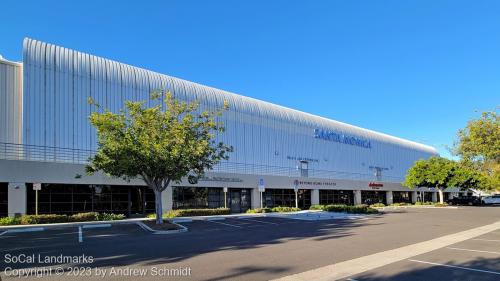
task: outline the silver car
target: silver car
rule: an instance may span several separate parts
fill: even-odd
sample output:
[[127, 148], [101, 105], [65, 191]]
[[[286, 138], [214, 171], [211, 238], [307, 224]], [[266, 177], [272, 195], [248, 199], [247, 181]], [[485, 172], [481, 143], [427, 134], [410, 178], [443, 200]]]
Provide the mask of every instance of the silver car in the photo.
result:
[[500, 204], [500, 194], [495, 194], [497, 195], [487, 196], [482, 199], [482, 200], [484, 204], [489, 204], [487, 205], [496, 204]]

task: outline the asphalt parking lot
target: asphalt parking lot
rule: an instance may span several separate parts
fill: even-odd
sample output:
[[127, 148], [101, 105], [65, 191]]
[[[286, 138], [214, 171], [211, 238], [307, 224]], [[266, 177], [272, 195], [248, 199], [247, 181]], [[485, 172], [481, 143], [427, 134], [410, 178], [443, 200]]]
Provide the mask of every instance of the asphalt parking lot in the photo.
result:
[[[105, 274], [105, 280], [164, 280], [165, 276], [152, 275], [152, 268], [175, 269], [190, 269], [189, 275], [179, 276], [167, 276], [169, 280], [269, 280], [388, 250], [450, 234], [498, 221], [500, 216], [500, 207], [476, 208], [472, 206], [455, 209], [411, 209], [374, 216], [349, 218], [341, 217], [320, 219], [276, 217], [248, 217], [244, 216], [222, 219], [185, 221], [180, 223], [189, 228], [189, 232], [164, 235], [154, 235], [133, 224], [119, 224], [96, 228], [67, 227], [24, 233], [0, 233], [0, 275], [5, 280], [18, 279], [10, 273], [15, 270], [61, 266], [61, 263], [7, 263], [6, 256], [32, 255], [49, 256], [93, 256], [93, 262], [84, 261], [63, 263], [63, 275], [49, 274], [21, 276], [26, 280], [70, 280], [81, 277], [68, 275], [73, 267], [92, 268], [88, 275], [83, 272], [86, 279], [103, 280], [103, 271], [115, 268], [146, 270], [146, 274], [139, 276]], [[441, 280], [498, 280], [500, 269], [500, 230], [402, 261], [348, 277], [355, 280], [435, 280], [438, 275]], [[438, 264], [453, 265], [457, 267], [442, 266]], [[442, 273], [450, 279], [441, 278]]]
[[457, 280], [500, 280], [500, 230], [499, 230], [443, 248], [399, 262], [378, 268], [346, 279], [350, 281], [396, 280], [406, 280], [410, 281], [423, 280], [435, 280], [438, 276], [440, 281]]

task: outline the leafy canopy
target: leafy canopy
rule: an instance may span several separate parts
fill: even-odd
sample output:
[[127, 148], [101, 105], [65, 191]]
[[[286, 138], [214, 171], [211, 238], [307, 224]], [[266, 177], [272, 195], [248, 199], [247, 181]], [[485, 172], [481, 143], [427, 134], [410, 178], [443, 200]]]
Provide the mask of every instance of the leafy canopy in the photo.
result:
[[[228, 153], [232, 151], [232, 147], [220, 142], [216, 144], [215, 137], [216, 133], [221, 133], [225, 130], [223, 125], [215, 120], [222, 114], [222, 110], [209, 112], [205, 111], [197, 113], [199, 106], [198, 102], [188, 103], [175, 100], [170, 93], [160, 94], [154, 93], [153, 99], [164, 97], [165, 110], [159, 105], [147, 108], [143, 102], [126, 101], [125, 109], [116, 114], [106, 109], [101, 112], [93, 112], [90, 116], [90, 122], [96, 129], [99, 149], [87, 167], [87, 173], [93, 173], [100, 170], [114, 177], [120, 177], [128, 179], [140, 177], [151, 187], [160, 191], [164, 190], [171, 181], [179, 183], [187, 175], [191, 183], [203, 176], [205, 170], [210, 169], [223, 159], [228, 159]], [[223, 110], [229, 108], [225, 102]]]
[[493, 187], [500, 189], [500, 116], [495, 112], [484, 112], [479, 119], [469, 121], [464, 129], [459, 130], [458, 135], [458, 141], [455, 145], [454, 149], [454, 153], [462, 158], [462, 164], [481, 171], [488, 179]]
[[408, 171], [403, 185], [411, 188], [420, 187], [431, 187], [441, 189], [454, 187], [464, 189], [470, 188], [483, 189], [483, 190], [492, 188], [488, 180], [482, 173], [469, 167], [448, 159], [434, 156], [429, 158], [428, 160], [421, 159], [415, 162], [415, 163]]

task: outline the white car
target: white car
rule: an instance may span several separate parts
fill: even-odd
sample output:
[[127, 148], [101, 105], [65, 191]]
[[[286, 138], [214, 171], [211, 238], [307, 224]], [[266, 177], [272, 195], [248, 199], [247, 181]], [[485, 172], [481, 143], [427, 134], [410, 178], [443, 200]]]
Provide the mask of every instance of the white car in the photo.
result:
[[482, 200], [484, 204], [500, 204], [500, 194], [495, 194], [497, 195], [487, 196], [482, 199]]

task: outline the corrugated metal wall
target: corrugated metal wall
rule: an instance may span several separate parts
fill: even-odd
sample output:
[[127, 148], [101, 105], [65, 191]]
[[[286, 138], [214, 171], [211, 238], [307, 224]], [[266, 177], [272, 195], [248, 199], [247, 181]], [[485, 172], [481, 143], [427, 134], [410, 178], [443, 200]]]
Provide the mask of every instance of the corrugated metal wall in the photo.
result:
[[[24, 86], [25, 90], [24, 117], [25, 143], [30, 144], [80, 149], [96, 149], [95, 131], [88, 123], [88, 117], [91, 110], [86, 98], [91, 97], [100, 104], [115, 111], [122, 107], [125, 100], [143, 100], [152, 105], [149, 94], [154, 90], [159, 89], [169, 90], [178, 98], [185, 101], [200, 100], [203, 109], [212, 109], [222, 106], [225, 99], [230, 103], [230, 110], [222, 117], [228, 130], [219, 139], [234, 146], [235, 150], [231, 155], [230, 162], [282, 167], [296, 167], [299, 158], [309, 158], [309, 169], [330, 170], [364, 174], [373, 173], [373, 167], [382, 167], [385, 176], [402, 177], [415, 160], [437, 154], [434, 148], [306, 113], [179, 79], [35, 40], [24, 39]], [[339, 132], [348, 135], [370, 140], [371, 148], [363, 147], [314, 138], [314, 132], [317, 128]]]
[[8, 61], [0, 59], [0, 142], [7, 143], [13, 143], [18, 144], [22, 142], [22, 100], [23, 96], [22, 89], [22, 64]]

